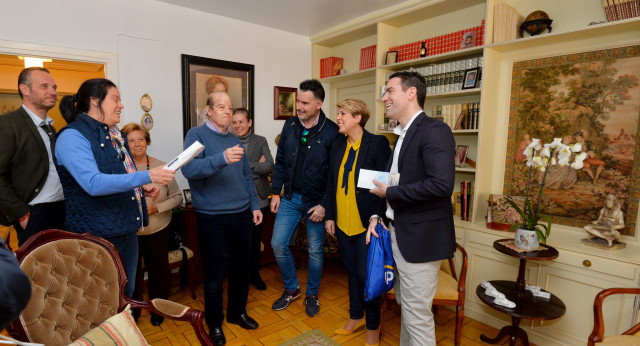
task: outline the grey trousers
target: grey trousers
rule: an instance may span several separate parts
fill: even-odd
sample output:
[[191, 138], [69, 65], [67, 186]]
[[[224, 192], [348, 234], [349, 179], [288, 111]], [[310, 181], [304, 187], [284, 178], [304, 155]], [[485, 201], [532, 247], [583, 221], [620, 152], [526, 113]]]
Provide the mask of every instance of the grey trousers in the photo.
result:
[[395, 233], [395, 228], [391, 225], [390, 230], [393, 254], [396, 265], [396, 280], [394, 285], [396, 300], [401, 306], [401, 325], [400, 346], [427, 345], [436, 345], [435, 332], [435, 326], [432, 309], [432, 304], [436, 289], [441, 260], [422, 263], [410, 263], [405, 261], [399, 250]]

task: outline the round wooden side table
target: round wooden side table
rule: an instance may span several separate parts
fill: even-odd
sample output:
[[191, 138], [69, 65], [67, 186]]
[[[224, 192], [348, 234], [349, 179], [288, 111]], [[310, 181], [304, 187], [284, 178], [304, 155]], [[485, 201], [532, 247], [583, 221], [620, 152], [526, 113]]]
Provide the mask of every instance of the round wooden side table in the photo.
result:
[[556, 296], [552, 294], [549, 299], [533, 296], [531, 292], [525, 290], [526, 282], [524, 277], [527, 260], [548, 261], [557, 258], [559, 254], [557, 250], [549, 245], [541, 244], [544, 250], [520, 252], [502, 244], [509, 241], [513, 242], [513, 239], [501, 239], [493, 242], [493, 247], [501, 253], [520, 259], [518, 277], [516, 281], [495, 280], [489, 281], [494, 288], [504, 294], [506, 298], [517, 305], [513, 308], [509, 308], [494, 303], [494, 297], [485, 294], [485, 290], [480, 284], [476, 289], [476, 294], [483, 302], [496, 310], [511, 316], [512, 325], [503, 327], [494, 339], [481, 334], [481, 340], [491, 344], [496, 344], [506, 336], [510, 336], [510, 345], [514, 345], [517, 338], [521, 339], [524, 345], [529, 345], [527, 334], [519, 325], [522, 319], [535, 320], [546, 320], [557, 319], [565, 314], [566, 308], [563, 302]]

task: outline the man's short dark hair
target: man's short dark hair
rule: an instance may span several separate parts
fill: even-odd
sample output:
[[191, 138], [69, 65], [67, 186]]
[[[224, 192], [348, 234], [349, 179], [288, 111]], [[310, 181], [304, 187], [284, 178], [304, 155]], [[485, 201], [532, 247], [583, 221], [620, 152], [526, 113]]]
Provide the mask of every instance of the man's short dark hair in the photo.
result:
[[318, 80], [314, 79], [310, 79], [304, 81], [300, 83], [299, 87], [300, 91], [309, 91], [313, 92], [315, 98], [318, 99], [323, 102], [325, 97], [325, 93], [324, 89], [322, 85]]
[[392, 74], [388, 79], [396, 78], [396, 77], [401, 79], [402, 90], [405, 91], [411, 87], [415, 87], [417, 90], [417, 101], [420, 108], [424, 107], [426, 96], [426, 85], [424, 77], [418, 73], [414, 71], [400, 71]]
[[34, 71], [40, 71], [45, 72], [50, 74], [49, 70], [45, 68], [41, 67], [30, 67], [22, 70], [19, 75], [18, 80], [18, 90], [20, 98], [23, 99], [23, 95], [21, 91], [19, 85], [24, 84], [30, 87], [32, 82], [31, 79], [31, 73]]

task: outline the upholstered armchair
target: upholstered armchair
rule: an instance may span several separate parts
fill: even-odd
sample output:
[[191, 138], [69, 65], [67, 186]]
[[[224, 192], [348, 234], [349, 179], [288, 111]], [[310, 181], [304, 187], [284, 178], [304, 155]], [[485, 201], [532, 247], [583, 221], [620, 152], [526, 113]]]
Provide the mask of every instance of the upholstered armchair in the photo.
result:
[[[455, 257], [442, 261], [436, 291], [432, 304], [434, 310], [439, 306], [454, 306], [456, 311], [455, 332], [455, 345], [460, 345], [461, 339], [461, 332], [464, 316], [465, 292], [466, 277], [468, 264], [468, 257], [466, 252], [463, 247], [456, 243], [457, 252]], [[384, 311], [388, 309], [388, 305], [391, 300], [395, 300], [395, 293], [393, 289], [382, 296], [382, 300], [380, 324], [380, 334], [382, 334], [384, 318]], [[454, 259], [459, 258], [460, 269], [457, 273]]]
[[[77, 234], [56, 230], [48, 230], [31, 237], [16, 253], [22, 269], [30, 278], [32, 285], [32, 295], [27, 307], [16, 321], [8, 328], [11, 335], [18, 340], [54, 345], [66, 345], [82, 337], [114, 315], [118, 315], [128, 304], [133, 308], [144, 308], [166, 318], [190, 322], [201, 344], [206, 345], [213, 345], [203, 326], [204, 313], [168, 300], [137, 301], [125, 296], [124, 291], [127, 280], [124, 267], [118, 252], [108, 241], [88, 234]], [[138, 336], [142, 337], [132, 320], [130, 314], [126, 314]]]
[[640, 294], [640, 288], [610, 288], [601, 291], [596, 295], [593, 308], [594, 314], [594, 326], [592, 332], [589, 336], [587, 341], [589, 346], [598, 345], [633, 345], [640, 344], [640, 323], [633, 326], [621, 335], [616, 335], [604, 337], [605, 328], [604, 323], [603, 311], [602, 307], [604, 299], [615, 294], [629, 294], [636, 295]]

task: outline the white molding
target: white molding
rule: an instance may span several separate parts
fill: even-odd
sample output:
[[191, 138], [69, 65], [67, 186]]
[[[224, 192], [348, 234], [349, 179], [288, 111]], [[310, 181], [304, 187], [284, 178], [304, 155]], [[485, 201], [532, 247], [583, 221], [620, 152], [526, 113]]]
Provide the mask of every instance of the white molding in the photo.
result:
[[117, 60], [117, 56], [113, 53], [85, 50], [63, 47], [52, 46], [30, 43], [0, 40], [0, 54], [13, 55], [26, 55], [65, 60], [83, 62], [105, 64], [105, 76], [117, 85], [119, 78]]

